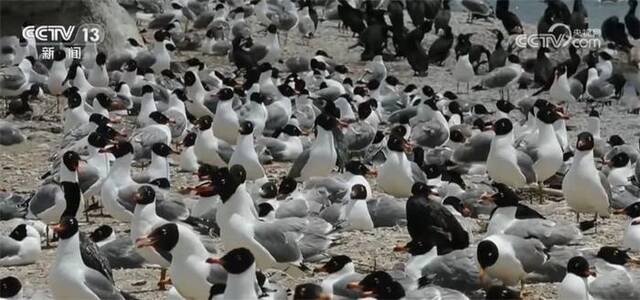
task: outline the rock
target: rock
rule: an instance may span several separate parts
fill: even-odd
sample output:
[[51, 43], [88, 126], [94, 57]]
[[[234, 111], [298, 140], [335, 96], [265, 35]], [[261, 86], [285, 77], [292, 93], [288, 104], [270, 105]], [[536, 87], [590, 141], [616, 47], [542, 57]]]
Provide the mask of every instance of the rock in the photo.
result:
[[0, 145], [8, 146], [17, 144], [21, 143], [25, 140], [25, 136], [21, 132], [19, 129], [12, 124], [8, 122], [0, 120]]
[[115, 49], [120, 49], [125, 45], [127, 37], [142, 41], [134, 20], [128, 15], [124, 8], [120, 6], [116, 0], [77, 0], [73, 1], [53, 0], [42, 0], [38, 1], [28, 0], [3, 0], [0, 12], [0, 25], [1, 31], [0, 36], [21, 34], [21, 27], [26, 21], [33, 24], [60, 25], [73, 25], [77, 26], [85, 24], [101, 24], [105, 36], [103, 42], [97, 46], [108, 53]]

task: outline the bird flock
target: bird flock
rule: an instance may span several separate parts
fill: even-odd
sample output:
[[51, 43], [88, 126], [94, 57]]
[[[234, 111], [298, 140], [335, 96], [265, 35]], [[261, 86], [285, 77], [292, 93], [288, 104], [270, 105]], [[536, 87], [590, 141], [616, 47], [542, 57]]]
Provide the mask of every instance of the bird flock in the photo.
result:
[[[574, 31], [593, 28], [582, 0], [548, 0], [536, 27], [524, 24], [510, 9], [510, 0], [497, 0], [494, 7], [484, 0], [391, 0], [373, 1], [251, 0], [173, 0], [163, 5], [160, 0], [118, 1], [141, 28], [142, 41], [130, 36], [122, 48], [108, 49], [88, 42], [79, 59], [73, 59], [67, 45], [56, 46], [51, 60], [42, 59], [34, 38], [7, 36], [0, 38], [0, 94], [7, 117], [0, 121], [0, 144], [7, 146], [26, 142], [15, 122], [49, 119], [60, 123], [59, 143], [50, 153], [48, 169], [31, 195], [0, 191], [0, 220], [20, 219], [8, 235], [0, 235], [0, 299], [137, 299], [137, 294], [112, 274], [114, 269], [147, 269], [159, 272], [156, 288], [166, 299], [526, 299], [532, 296], [527, 283], [552, 283], [557, 299], [640, 299], [640, 260], [632, 256], [640, 250], [640, 149], [617, 134], [606, 137], [601, 134], [601, 113], [615, 105], [623, 118], [636, 118], [640, 110], [640, 48], [633, 45], [640, 36], [640, 22], [635, 14], [638, 0], [616, 5], [628, 10], [623, 21], [614, 15], [600, 24], [602, 45], [594, 49], [540, 47], [521, 49], [513, 42], [520, 34], [563, 34], [548, 29], [559, 22]], [[387, 233], [379, 227], [401, 232], [405, 240], [384, 250], [401, 258], [391, 268], [362, 266], [360, 257], [351, 257], [335, 250], [366, 232]], [[31, 278], [13, 271], [42, 261], [43, 251], [52, 248], [55, 254], [45, 270], [48, 288], [34, 292], [22, 287]], [[346, 61], [333, 52], [308, 46], [315, 40], [343, 39], [353, 45], [342, 52], [356, 52], [363, 63]], [[604, 225], [624, 221], [612, 244], [585, 246], [586, 236], [600, 234]], [[553, 221], [535, 209], [551, 205], [553, 201], [575, 213], [576, 220]], [[435, 68], [457, 90], [437, 90], [429, 84]], [[576, 115], [586, 115], [580, 126], [568, 123]], [[291, 54], [290, 47], [303, 47], [305, 54]], [[461, 32], [463, 22], [473, 32]], [[108, 217], [116, 226], [101, 224]]]

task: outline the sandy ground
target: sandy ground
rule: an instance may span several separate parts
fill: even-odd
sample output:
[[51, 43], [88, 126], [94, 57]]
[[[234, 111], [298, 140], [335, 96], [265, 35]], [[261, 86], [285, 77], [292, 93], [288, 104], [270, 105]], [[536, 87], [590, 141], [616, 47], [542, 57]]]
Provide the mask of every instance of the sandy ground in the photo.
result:
[[[23, 144], [7, 147], [0, 146], [0, 188], [22, 194], [30, 194], [40, 185], [38, 177], [46, 171], [49, 165], [48, 156], [56, 149], [60, 136], [60, 121], [51, 117], [38, 117], [31, 121], [16, 121], [28, 138]], [[392, 252], [393, 246], [408, 239], [405, 228], [387, 228], [366, 232], [348, 232], [339, 234], [341, 244], [329, 250], [329, 254], [346, 254], [354, 259], [360, 271], [391, 268], [395, 263], [404, 261], [407, 257]], [[359, 61], [360, 50], [345, 50], [355, 42], [350, 34], [338, 32], [336, 22], [321, 23], [317, 37], [303, 44], [296, 31], [291, 33], [283, 57], [294, 55], [309, 55], [319, 49], [324, 49], [338, 61], [347, 65], [351, 71], [351, 78], [359, 78], [365, 63]], [[430, 66], [428, 77], [416, 78], [406, 61], [388, 62], [387, 67], [390, 74], [394, 74], [405, 84], [414, 83], [421, 87], [427, 83], [437, 91], [455, 90], [456, 86], [451, 74], [455, 61], [451, 56], [443, 67]], [[132, 293], [140, 299], [164, 299], [164, 294], [156, 290], [155, 284], [158, 278], [159, 271], [154, 269], [137, 269], [133, 270], [113, 270], [118, 287]], [[0, 268], [0, 276], [13, 275], [21, 279], [28, 292], [35, 290], [48, 291], [47, 273], [55, 257], [55, 248], [43, 250], [41, 259], [36, 264], [20, 267]], [[623, 108], [616, 104], [601, 111], [602, 127], [602, 136], [607, 137], [614, 133], [620, 134], [626, 141], [633, 143], [638, 140], [638, 116], [626, 114]], [[616, 216], [601, 223], [599, 234], [586, 234], [580, 247], [598, 247], [602, 245], [619, 245], [625, 221], [622, 217]], [[493, 49], [494, 37], [485, 31], [491, 28], [503, 28], [497, 23], [482, 22], [471, 25], [464, 23], [466, 16], [456, 15], [452, 22], [455, 33], [479, 32], [473, 37], [472, 42], [485, 44], [489, 49]], [[533, 204], [542, 214], [555, 221], [575, 222], [575, 216], [564, 203], [548, 201], [544, 205]], [[553, 299], [556, 292], [555, 284], [531, 284], [526, 286], [524, 292], [526, 299]], [[498, 97], [497, 91], [481, 91], [459, 95], [462, 101], [485, 104], [492, 108]], [[180, 59], [197, 56], [211, 65], [229, 69], [225, 58], [203, 56], [195, 52], [183, 52], [176, 56]], [[108, 224], [120, 230], [126, 229], [127, 225], [117, 223], [113, 219], [92, 217], [90, 223], [82, 226], [82, 231], [89, 231], [102, 224]], [[578, 131], [585, 128], [585, 113], [581, 110], [574, 110], [569, 125], [578, 129], [570, 132], [572, 144]], [[173, 190], [195, 180], [188, 174], [174, 173], [173, 179], [178, 183], [172, 185]], [[268, 168], [271, 174], [281, 174], [289, 168], [286, 164]], [[512, 99], [519, 99], [534, 91], [512, 91]], [[0, 222], [2, 232], [8, 232], [15, 222]], [[434, 33], [429, 33], [423, 43], [427, 48], [435, 38]], [[323, 276], [310, 276], [303, 281], [319, 281]], [[292, 288], [295, 282], [285, 279], [285, 285]], [[52, 105], [53, 99], [46, 97], [47, 105]], [[526, 50], [529, 56], [534, 55], [532, 51]], [[476, 239], [480, 238], [482, 233], [476, 233]], [[564, 57], [566, 51], [559, 55]]]

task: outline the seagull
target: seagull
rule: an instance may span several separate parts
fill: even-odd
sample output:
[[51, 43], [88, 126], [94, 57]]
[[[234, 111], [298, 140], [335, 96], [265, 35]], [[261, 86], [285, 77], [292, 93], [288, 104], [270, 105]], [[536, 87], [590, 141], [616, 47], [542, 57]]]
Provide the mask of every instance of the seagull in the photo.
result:
[[183, 297], [198, 299], [207, 299], [212, 285], [216, 283], [224, 283], [227, 279], [227, 273], [221, 266], [208, 264], [206, 261], [210, 255], [196, 234], [189, 228], [184, 225], [177, 223], [168, 223], [155, 228], [151, 233], [136, 240], [136, 247], [140, 248], [147, 247], [152, 247], [159, 251], [171, 252], [172, 260], [169, 270], [171, 281], [174, 286]]
[[566, 270], [567, 272], [558, 289], [558, 299], [564, 300], [575, 299], [591, 299], [592, 297], [589, 292], [589, 285], [595, 275], [595, 272], [591, 270], [589, 263], [583, 256], [577, 256], [570, 259], [567, 264]]
[[637, 202], [628, 206], [623, 209], [623, 213], [630, 217], [630, 219], [624, 233], [623, 238], [623, 247], [636, 251], [640, 249], [640, 206]]
[[88, 71], [87, 79], [89, 83], [93, 86], [100, 87], [107, 87], [109, 80], [109, 76], [107, 72], [106, 66], [105, 66], [107, 58], [105, 52], [99, 52], [95, 57], [95, 64], [92, 66], [88, 66]]
[[261, 179], [266, 179], [266, 174], [264, 169], [260, 162], [254, 146], [253, 124], [249, 121], [245, 121], [240, 123], [239, 131], [240, 135], [238, 136], [237, 145], [229, 161], [229, 165], [242, 165], [246, 171], [247, 180], [254, 181]]
[[454, 68], [453, 73], [454, 78], [457, 80], [456, 88], [456, 92], [460, 93], [459, 92], [459, 87], [460, 83], [467, 83], [467, 95], [469, 92], [469, 83], [473, 80], [475, 73], [472, 65], [469, 59], [469, 55], [468, 50], [465, 49], [458, 58], [457, 62]]
[[24, 223], [15, 227], [8, 236], [0, 236], [0, 266], [5, 267], [33, 264], [38, 260], [41, 252], [41, 241], [39, 232], [30, 225]]
[[256, 278], [256, 271], [255, 258], [251, 251], [246, 248], [237, 248], [229, 251], [223, 256], [220, 258], [209, 258], [205, 261], [210, 264], [219, 265], [227, 271], [226, 287], [222, 297], [225, 299], [258, 299], [258, 295], [255, 288]]
[[63, 217], [60, 221], [54, 228], [60, 238], [57, 250], [56, 258], [49, 271], [48, 278], [49, 285], [55, 298], [60, 299], [125, 299], [124, 295], [115, 285], [112, 278], [109, 273], [105, 274], [105, 270], [96, 266], [84, 256], [81, 248], [86, 247], [81, 241], [78, 230], [78, 223], [76, 219], [72, 217]]
[[231, 145], [236, 145], [239, 135], [239, 124], [238, 117], [233, 107], [234, 98], [234, 91], [230, 88], [224, 88], [217, 93], [219, 101], [216, 110], [212, 125], [214, 136], [219, 139]]
[[298, 127], [288, 123], [284, 128], [282, 128], [276, 138], [266, 137], [261, 137], [257, 138], [256, 143], [260, 145], [264, 145], [276, 161], [294, 161], [303, 153], [303, 145], [300, 137], [302, 133]]
[[525, 239], [511, 235], [497, 234], [493, 234], [480, 241], [477, 247], [477, 251], [476, 258], [481, 268], [481, 272], [480, 276], [482, 281], [485, 273], [492, 278], [500, 280], [504, 285], [511, 286], [515, 286], [520, 282], [522, 288], [524, 285], [524, 280], [527, 274], [534, 271], [545, 263], [548, 259], [544, 245], [536, 239]]
[[357, 272], [356, 273], [354, 264], [351, 258], [345, 255], [338, 255], [333, 257], [321, 267], [314, 269], [314, 273], [328, 273], [328, 276], [324, 278], [320, 284], [323, 292], [329, 295], [333, 295], [341, 297], [353, 298], [357, 298], [357, 293], [347, 287], [349, 283], [361, 281], [364, 275]]
[[181, 144], [182, 150], [180, 156], [180, 170], [184, 172], [195, 172], [199, 169], [199, 164], [195, 153], [194, 146], [196, 141], [197, 135], [195, 132], [191, 132], [186, 134]]
[[509, 87], [518, 81], [521, 76], [524, 72], [523, 68], [520, 64], [520, 59], [515, 55], [509, 55], [505, 66], [495, 69], [488, 74], [483, 78], [481, 82], [481, 86], [487, 88], [492, 89], [496, 88], [500, 89], [501, 99], [504, 99], [504, 92], [507, 91], [507, 100], [509, 100]]
[[222, 141], [215, 137], [211, 128], [213, 120], [211, 116], [203, 116], [198, 120], [197, 125], [198, 126], [197, 135], [194, 146], [194, 152], [197, 157], [199, 163], [219, 167], [226, 166], [227, 163], [221, 158], [221, 149]]
[[306, 150], [296, 159], [291, 167], [287, 176], [294, 179], [306, 180], [312, 177], [320, 177], [329, 175], [337, 164], [337, 155], [334, 135], [333, 130], [338, 127], [342, 126], [336, 118], [325, 113], [323, 113], [316, 118], [317, 134], [316, 138], [310, 148]]
[[576, 218], [579, 223], [579, 213], [595, 213], [594, 223], [597, 220], [597, 216], [605, 217], [609, 216], [609, 200], [611, 196], [610, 186], [605, 176], [599, 172], [596, 168], [593, 155], [594, 141], [593, 135], [587, 132], [583, 132], [578, 135], [573, 162], [569, 170], [564, 177], [562, 184], [562, 191], [569, 207], [573, 209], [576, 213]]
[[514, 148], [513, 143], [513, 123], [506, 117], [495, 122], [493, 126], [495, 133], [491, 143], [491, 146], [487, 160], [487, 171], [489, 175], [495, 182], [502, 183], [512, 187], [519, 188], [524, 186], [529, 183], [535, 182], [536, 176], [531, 157], [525, 153]]
[[145, 259], [138, 254], [130, 237], [117, 237], [115, 232], [111, 226], [107, 225], [102, 225], [89, 234], [89, 239], [97, 245], [102, 253], [109, 262], [112, 268], [117, 269], [129, 269], [142, 268], [145, 263]]
[[155, 123], [150, 117], [150, 113], [158, 111], [157, 110], [156, 102], [154, 98], [153, 89], [150, 85], [146, 85], [142, 87], [141, 107], [138, 114], [137, 121], [137, 125], [142, 128]]

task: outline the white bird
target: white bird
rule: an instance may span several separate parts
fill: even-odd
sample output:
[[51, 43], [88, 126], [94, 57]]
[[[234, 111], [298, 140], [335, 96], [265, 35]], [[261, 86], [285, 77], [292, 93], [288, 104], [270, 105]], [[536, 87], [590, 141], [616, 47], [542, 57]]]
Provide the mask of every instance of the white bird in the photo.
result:
[[496, 134], [492, 139], [487, 162], [487, 171], [490, 177], [496, 182], [502, 183], [512, 187], [519, 188], [536, 181], [536, 175], [533, 166], [533, 162], [527, 154], [514, 148], [513, 131], [513, 126], [511, 121], [507, 117], [494, 122], [494, 130]]
[[8, 236], [0, 236], [0, 266], [4, 267], [24, 265], [35, 263], [39, 257], [41, 252], [41, 241], [39, 232], [31, 226], [23, 223], [15, 227]]
[[238, 140], [239, 132], [239, 124], [238, 117], [233, 107], [234, 97], [234, 93], [232, 89], [228, 88], [223, 88], [218, 93], [218, 97], [219, 101], [216, 110], [212, 125], [214, 134], [217, 138], [222, 140], [231, 145], [235, 145]]
[[457, 81], [456, 88], [456, 92], [459, 92], [459, 87], [460, 83], [467, 83], [467, 93], [469, 93], [469, 83], [473, 80], [475, 73], [472, 65], [469, 59], [469, 54], [465, 51], [459, 56], [456, 64], [453, 71], [453, 76]]
[[240, 124], [240, 126], [238, 139], [236, 147], [229, 161], [229, 165], [242, 165], [246, 172], [247, 180], [253, 181], [261, 179], [265, 179], [266, 174], [264, 169], [260, 162], [254, 146], [253, 123], [245, 121]]
[[210, 116], [204, 116], [199, 119], [197, 124], [198, 128], [197, 135], [194, 146], [194, 152], [197, 157], [199, 163], [219, 167], [226, 166], [226, 162], [221, 157], [219, 152], [221, 147], [222, 141], [215, 137], [211, 128], [213, 120]]
[[137, 121], [137, 125], [142, 128], [154, 123], [150, 118], [150, 113], [157, 111], [156, 102], [154, 98], [153, 88], [149, 85], [145, 85], [142, 89], [142, 93], [140, 110], [138, 114]]
[[396, 197], [408, 197], [412, 195], [411, 189], [416, 181], [426, 181], [426, 176], [421, 180], [417, 180], [414, 169], [418, 166], [408, 160], [405, 151], [410, 151], [410, 146], [404, 138], [393, 135], [388, 138], [387, 145], [388, 151], [386, 154], [387, 159], [379, 168], [377, 179], [378, 186], [386, 193]]
[[609, 201], [611, 192], [609, 184], [604, 175], [599, 172], [595, 165], [593, 149], [595, 143], [593, 135], [587, 132], [583, 132], [578, 135], [575, 154], [573, 161], [569, 170], [564, 177], [562, 184], [562, 191], [569, 207], [576, 212], [578, 221], [580, 213], [595, 213], [597, 221], [597, 216], [605, 217], [609, 216]]
[[238, 248], [228, 251], [222, 258], [208, 258], [206, 263], [215, 264], [222, 266], [228, 272], [226, 286], [223, 295], [223, 299], [258, 299], [258, 294], [255, 287], [256, 280], [256, 267], [254, 255], [246, 248]]
[[589, 262], [583, 257], [577, 256], [570, 259], [567, 264], [567, 272], [558, 289], [558, 300], [590, 300], [594, 298], [589, 292], [589, 283], [592, 281], [595, 274], [590, 268]]
[[107, 72], [106, 66], [106, 62], [107, 58], [105, 53], [101, 52], [95, 56], [95, 63], [91, 67], [87, 67], [88, 74], [87, 78], [90, 84], [97, 87], [106, 87], [109, 83], [109, 76]]
[[194, 150], [194, 146], [196, 141], [197, 135], [195, 132], [189, 132], [184, 138], [181, 145], [182, 149], [180, 156], [180, 162], [179, 166], [181, 171], [188, 172], [194, 172], [198, 170], [199, 166], [198, 160]]
[[640, 250], [640, 204], [637, 202], [624, 208], [623, 212], [631, 218], [627, 222], [627, 226], [623, 235], [623, 239], [622, 246], [629, 249], [636, 251]]
[[295, 179], [307, 180], [312, 177], [321, 177], [328, 176], [332, 171], [336, 165], [337, 159], [334, 136], [332, 131], [338, 127], [338, 120], [333, 117], [326, 114], [322, 114], [316, 119], [317, 131], [317, 136], [310, 148], [306, 150], [296, 159], [288, 173], [288, 177]]

